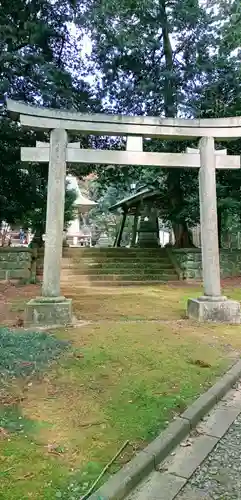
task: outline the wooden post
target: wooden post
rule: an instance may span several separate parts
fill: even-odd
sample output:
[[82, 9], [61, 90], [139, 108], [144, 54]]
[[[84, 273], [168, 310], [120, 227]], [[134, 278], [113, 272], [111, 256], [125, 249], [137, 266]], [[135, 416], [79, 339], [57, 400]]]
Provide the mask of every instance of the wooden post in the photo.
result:
[[136, 210], [134, 216], [133, 230], [132, 231], [131, 247], [135, 246], [136, 242], [136, 238], [137, 232], [138, 227], [139, 213], [140, 206], [138, 205], [136, 208]]
[[119, 231], [116, 241], [115, 245], [116, 247], [120, 247], [122, 237], [125, 224], [126, 220], [127, 213], [125, 209], [123, 212], [123, 215]]

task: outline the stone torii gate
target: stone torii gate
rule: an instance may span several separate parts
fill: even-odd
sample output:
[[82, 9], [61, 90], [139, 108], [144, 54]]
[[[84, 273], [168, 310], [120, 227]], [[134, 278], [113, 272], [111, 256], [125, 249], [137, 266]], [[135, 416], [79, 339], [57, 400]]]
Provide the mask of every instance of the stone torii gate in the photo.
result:
[[[60, 295], [60, 281], [65, 192], [66, 163], [79, 163], [125, 165], [137, 165], [173, 168], [199, 168], [200, 210], [204, 295], [196, 299], [189, 299], [187, 311], [189, 317], [204, 321], [219, 321], [231, 323], [240, 323], [241, 318], [239, 302], [228, 300], [221, 293], [216, 200], [216, 168], [226, 169], [240, 168], [240, 156], [227, 156], [226, 151], [215, 151], [215, 137], [218, 141], [241, 137], [241, 117], [218, 119], [191, 120], [107, 115], [103, 114], [87, 114], [29, 106], [19, 102], [7, 100], [7, 109], [14, 118], [20, 120], [21, 126], [33, 129], [44, 129], [50, 131], [50, 144], [37, 143], [35, 148], [21, 148], [21, 160], [28, 162], [49, 162], [46, 232], [42, 297], [34, 299], [27, 304], [26, 319], [29, 324], [38, 325], [63, 325], [71, 322], [71, 301]], [[78, 143], [68, 144], [68, 131], [84, 134], [127, 136], [126, 151], [81, 149]], [[186, 153], [143, 152], [143, 137], [160, 137], [168, 139], [199, 139], [199, 149], [188, 148]]]

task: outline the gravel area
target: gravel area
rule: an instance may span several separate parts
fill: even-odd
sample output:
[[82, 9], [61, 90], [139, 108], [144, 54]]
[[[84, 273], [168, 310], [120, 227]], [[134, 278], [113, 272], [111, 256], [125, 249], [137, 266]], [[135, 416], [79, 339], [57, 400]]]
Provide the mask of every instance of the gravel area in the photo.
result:
[[204, 462], [196, 471], [183, 490], [177, 497], [177, 500], [228, 500], [241, 500], [241, 413], [227, 432]]

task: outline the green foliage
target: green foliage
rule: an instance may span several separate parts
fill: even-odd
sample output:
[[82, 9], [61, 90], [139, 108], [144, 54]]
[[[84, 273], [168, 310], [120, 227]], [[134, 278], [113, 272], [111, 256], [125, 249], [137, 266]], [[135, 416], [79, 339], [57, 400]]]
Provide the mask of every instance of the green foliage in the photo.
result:
[[1, 117], [0, 120], [0, 203], [0, 220], [4, 219], [11, 223], [23, 216], [26, 205], [33, 208], [35, 200], [32, 194], [36, 192], [37, 173], [31, 178], [23, 168], [20, 161], [20, 147], [28, 142], [29, 145], [33, 145], [33, 140], [31, 132], [27, 132], [20, 129], [16, 124], [5, 117]]
[[68, 25], [73, 19], [74, 14], [72, 2], [68, 0], [55, 0], [51, 3], [47, 0], [38, 0], [32, 1], [22, 0], [1, 3], [0, 17], [1, 43], [0, 65], [2, 78], [1, 83], [1, 92], [7, 92], [17, 99], [35, 103], [40, 101], [43, 105], [55, 107], [63, 106], [68, 107], [74, 106], [74, 95], [78, 93], [78, 103], [82, 99], [83, 107], [88, 97], [88, 86], [76, 77], [72, 76], [68, 68], [72, 62], [75, 72], [80, 69], [79, 59], [75, 58], [77, 54], [77, 48], [69, 32]]
[[108, 183], [106, 189], [98, 180], [90, 181], [88, 188], [89, 190], [89, 196], [99, 203], [89, 212], [88, 221], [92, 231], [92, 242], [93, 244], [97, 243], [102, 232], [108, 235], [109, 240], [114, 242], [114, 239], [116, 235], [117, 229], [120, 219], [120, 215], [109, 212], [109, 208], [118, 200], [126, 195], [126, 191], [124, 189]]
[[[33, 104], [41, 104], [47, 107], [56, 107], [74, 108], [80, 111], [89, 111], [95, 104], [95, 100], [89, 86], [82, 77], [82, 65], [75, 39], [71, 35], [69, 31], [69, 24], [74, 20], [74, 5], [72, 0], [55, 0], [51, 2], [47, 0], [19, 0], [11, 1], [0, 4], [0, 31], [1, 35], [0, 54], [0, 99], [6, 91], [9, 97]], [[48, 134], [41, 132], [29, 132], [24, 130], [9, 119], [3, 112], [0, 119], [0, 221], [5, 218], [10, 224], [20, 220], [31, 221], [31, 225], [38, 226], [42, 216], [41, 225], [45, 223], [44, 216], [46, 201], [47, 170], [46, 165], [22, 165], [20, 159], [20, 146], [34, 146], [36, 141], [48, 141]], [[80, 174], [89, 170], [85, 167], [76, 166], [75, 170]], [[68, 208], [65, 216], [69, 221]]]
[[[22, 225], [27, 228], [31, 227], [36, 234], [41, 235], [45, 233], [45, 229], [47, 196], [47, 178], [43, 182], [40, 177], [40, 182], [38, 186], [36, 191], [35, 205], [28, 210], [25, 209], [25, 211], [21, 220]], [[66, 185], [65, 202], [65, 209], [64, 226], [67, 227], [70, 221], [73, 220], [75, 208], [74, 203], [76, 199], [77, 195], [75, 191], [69, 189]]]
[[[85, 8], [81, 10], [78, 20], [82, 30], [88, 31], [92, 40], [92, 61], [94, 68], [99, 68], [102, 79], [102, 93], [107, 111], [140, 115], [198, 117], [219, 117], [241, 114], [240, 97], [240, 30], [239, 26], [240, 6], [236, 0], [229, 2], [225, 0], [218, 4], [215, 0], [206, 5], [195, 0], [175, 1], [165, 0], [125, 1], [94, 0], [85, 4]], [[129, 168], [121, 169], [117, 167], [100, 173], [98, 181], [104, 184], [107, 177], [109, 182], [121, 186], [126, 178], [134, 175], [138, 180], [154, 183], [160, 187], [163, 202], [161, 211], [163, 219], [172, 223], [175, 232], [182, 234], [180, 245], [186, 241], [187, 227], [196, 224], [199, 218], [199, 208], [197, 174], [189, 170], [176, 169], [166, 170]], [[218, 174], [218, 205], [222, 213], [236, 210], [236, 214], [240, 213], [239, 195], [240, 183], [240, 173], [222, 173]], [[196, 147], [197, 143], [185, 144], [172, 141], [151, 141], [144, 146], [151, 151], [184, 151], [187, 145]], [[236, 146], [229, 146], [229, 152], [240, 151], [240, 140]]]
[[[39, 103], [45, 106], [71, 108], [86, 112], [103, 110], [112, 113], [162, 116], [205, 117], [220, 117], [241, 115], [240, 30], [240, 6], [238, 0], [202, 3], [197, 0], [130, 0], [91, 0], [55, 0], [51, 2], [47, 0], [3, 2], [0, 7], [0, 69], [1, 73], [0, 94], [7, 92], [10, 97], [32, 103]], [[89, 165], [69, 165], [69, 171], [81, 177], [94, 169], [97, 173], [99, 185], [116, 189], [118, 200], [131, 182], [159, 187], [162, 199], [161, 214], [163, 220], [169, 222], [180, 237], [179, 245], [187, 241], [188, 227], [196, 224], [199, 218], [199, 206], [197, 182], [197, 173], [190, 170], [119, 167], [93, 167]], [[46, 189], [47, 169], [43, 165], [26, 166], [28, 175], [23, 171], [19, 156], [20, 146], [34, 146], [36, 140], [48, 140], [48, 134], [23, 131], [3, 115], [0, 121], [0, 220], [4, 218], [11, 223], [24, 217], [35, 219], [35, 225], [39, 225], [38, 218], [44, 217], [43, 193]], [[218, 205], [224, 227], [231, 215], [239, 218], [241, 172], [217, 172]], [[155, 140], [146, 140], [144, 150], [180, 152], [185, 150], [186, 146], [197, 146], [197, 142], [189, 143]], [[107, 137], [85, 138], [72, 134], [69, 140], [80, 140], [83, 145], [91, 144], [97, 147], [124, 149], [124, 141]], [[92, 50], [91, 57], [81, 58], [77, 37], [86, 34], [91, 38]], [[240, 140], [228, 145], [229, 152], [239, 154], [241, 145]], [[72, 37], [69, 27], [74, 22], [78, 36]], [[104, 203], [101, 194], [100, 206]]]

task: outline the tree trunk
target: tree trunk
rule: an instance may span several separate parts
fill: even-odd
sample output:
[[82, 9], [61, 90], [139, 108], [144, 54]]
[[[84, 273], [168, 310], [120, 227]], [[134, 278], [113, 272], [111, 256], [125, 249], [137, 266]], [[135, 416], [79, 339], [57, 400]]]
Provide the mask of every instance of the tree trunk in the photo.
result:
[[166, 73], [164, 77], [164, 102], [165, 116], [167, 117], [174, 118], [176, 115], [176, 110], [177, 106], [176, 99], [176, 90], [174, 69], [173, 60], [173, 55], [172, 46], [170, 41], [169, 30], [169, 24], [166, 9], [166, 0], [160, 0], [160, 6], [162, 22], [162, 29], [163, 47], [165, 62], [165, 67]]
[[188, 229], [187, 225], [185, 221], [182, 222], [184, 223], [173, 223], [173, 233], [174, 231], [175, 241], [174, 246], [177, 248], [190, 248], [195, 246], [193, 243], [192, 234]]
[[[160, 0], [160, 4], [162, 17], [162, 33], [166, 75], [165, 74], [164, 93], [164, 102], [165, 116], [169, 118], [175, 118], [177, 111], [177, 95], [175, 77], [175, 71], [173, 61], [173, 52], [170, 38], [168, 17], [166, 9], [166, 0]], [[167, 179], [171, 212], [178, 215], [178, 208], [184, 203], [184, 193], [181, 185], [180, 178], [181, 173], [180, 169], [171, 169], [167, 171]], [[175, 237], [175, 246], [179, 248], [184, 248], [193, 247], [192, 235], [188, 229], [187, 224], [185, 220], [180, 220], [176, 215], [176, 220], [172, 222], [173, 229]]]

